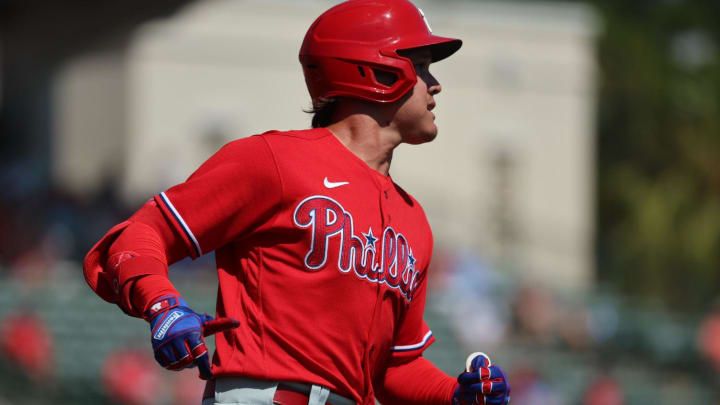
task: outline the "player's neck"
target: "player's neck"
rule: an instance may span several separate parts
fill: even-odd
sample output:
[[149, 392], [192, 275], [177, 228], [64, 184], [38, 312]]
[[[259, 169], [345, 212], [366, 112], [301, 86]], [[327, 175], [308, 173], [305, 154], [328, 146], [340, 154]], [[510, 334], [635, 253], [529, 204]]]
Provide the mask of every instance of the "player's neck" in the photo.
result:
[[377, 120], [365, 114], [351, 114], [327, 127], [348, 149], [361, 159], [371, 168], [386, 176], [388, 175], [393, 154], [393, 150], [401, 143], [401, 138], [391, 126], [380, 126]]

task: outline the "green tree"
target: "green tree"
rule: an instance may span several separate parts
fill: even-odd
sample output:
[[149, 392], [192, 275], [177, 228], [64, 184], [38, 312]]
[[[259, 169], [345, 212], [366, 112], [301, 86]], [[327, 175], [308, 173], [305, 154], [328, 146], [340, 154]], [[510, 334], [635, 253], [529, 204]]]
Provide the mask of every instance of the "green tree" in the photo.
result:
[[720, 56], [719, 2], [659, 1], [598, 1], [595, 5], [605, 23], [598, 44], [600, 99], [598, 133], [598, 277], [630, 295], [660, 299], [667, 307], [686, 310], [704, 308], [720, 291]]

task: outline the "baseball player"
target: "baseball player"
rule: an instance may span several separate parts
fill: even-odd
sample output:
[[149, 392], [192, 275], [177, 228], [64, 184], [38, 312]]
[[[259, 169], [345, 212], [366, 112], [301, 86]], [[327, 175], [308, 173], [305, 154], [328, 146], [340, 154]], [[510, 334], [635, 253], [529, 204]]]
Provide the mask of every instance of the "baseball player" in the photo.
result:
[[[171, 371], [197, 366], [201, 377], [208, 380], [204, 404], [374, 404], [375, 397], [384, 404], [508, 404], [510, 387], [503, 371], [483, 354], [472, 355], [459, 378], [448, 377], [421, 355], [435, 339], [423, 319], [429, 265], [434, 239], [420, 204], [388, 175], [394, 148], [403, 143], [420, 144], [436, 138], [433, 109], [441, 86], [429, 71], [429, 65], [450, 56], [460, 48], [461, 40], [434, 35], [422, 11], [407, 0], [349, 0], [327, 10], [310, 26], [300, 49], [300, 60], [314, 107], [313, 129], [284, 132], [272, 131], [228, 143], [183, 182], [155, 196], [126, 221], [112, 228], [89, 252], [83, 265], [87, 282], [104, 299], [117, 304], [126, 313], [149, 321], [156, 361]], [[215, 251], [219, 286], [215, 318], [194, 312], [168, 279], [168, 265], [188, 256], [194, 258]], [[211, 367], [203, 337], [215, 334], [216, 348]]]

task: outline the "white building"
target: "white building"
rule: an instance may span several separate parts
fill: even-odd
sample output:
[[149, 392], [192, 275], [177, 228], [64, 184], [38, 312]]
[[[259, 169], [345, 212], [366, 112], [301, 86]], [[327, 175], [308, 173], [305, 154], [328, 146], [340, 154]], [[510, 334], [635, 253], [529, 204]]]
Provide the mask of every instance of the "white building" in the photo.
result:
[[[436, 142], [418, 147], [399, 147], [391, 171], [396, 181], [423, 203], [440, 246], [472, 250], [531, 279], [550, 279], [555, 286], [584, 289], [593, 279], [592, 243], [594, 214], [594, 35], [597, 29], [593, 14], [583, 5], [564, 3], [474, 2], [418, 1], [436, 34], [463, 38], [463, 48], [451, 58], [431, 67], [443, 87], [435, 110], [440, 133]], [[317, 16], [335, 2], [316, 0], [210, 0], [197, 2], [174, 17], [140, 27], [127, 48], [89, 55], [68, 64], [56, 81], [55, 181], [79, 192], [92, 191], [110, 176], [118, 176], [127, 202], [137, 203], [183, 179], [226, 141], [271, 129], [309, 128], [310, 117], [301, 110], [310, 106], [297, 54], [306, 29]]]

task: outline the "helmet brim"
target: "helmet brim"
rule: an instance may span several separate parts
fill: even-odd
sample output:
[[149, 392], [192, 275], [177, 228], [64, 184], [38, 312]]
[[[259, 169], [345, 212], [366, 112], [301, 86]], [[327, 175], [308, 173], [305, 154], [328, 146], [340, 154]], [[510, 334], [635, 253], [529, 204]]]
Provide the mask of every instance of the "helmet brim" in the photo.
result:
[[431, 54], [431, 62], [437, 62], [450, 56], [459, 50], [462, 44], [462, 40], [458, 39], [433, 35], [421, 38], [405, 40], [400, 44], [398, 44], [398, 50], [428, 49]]

